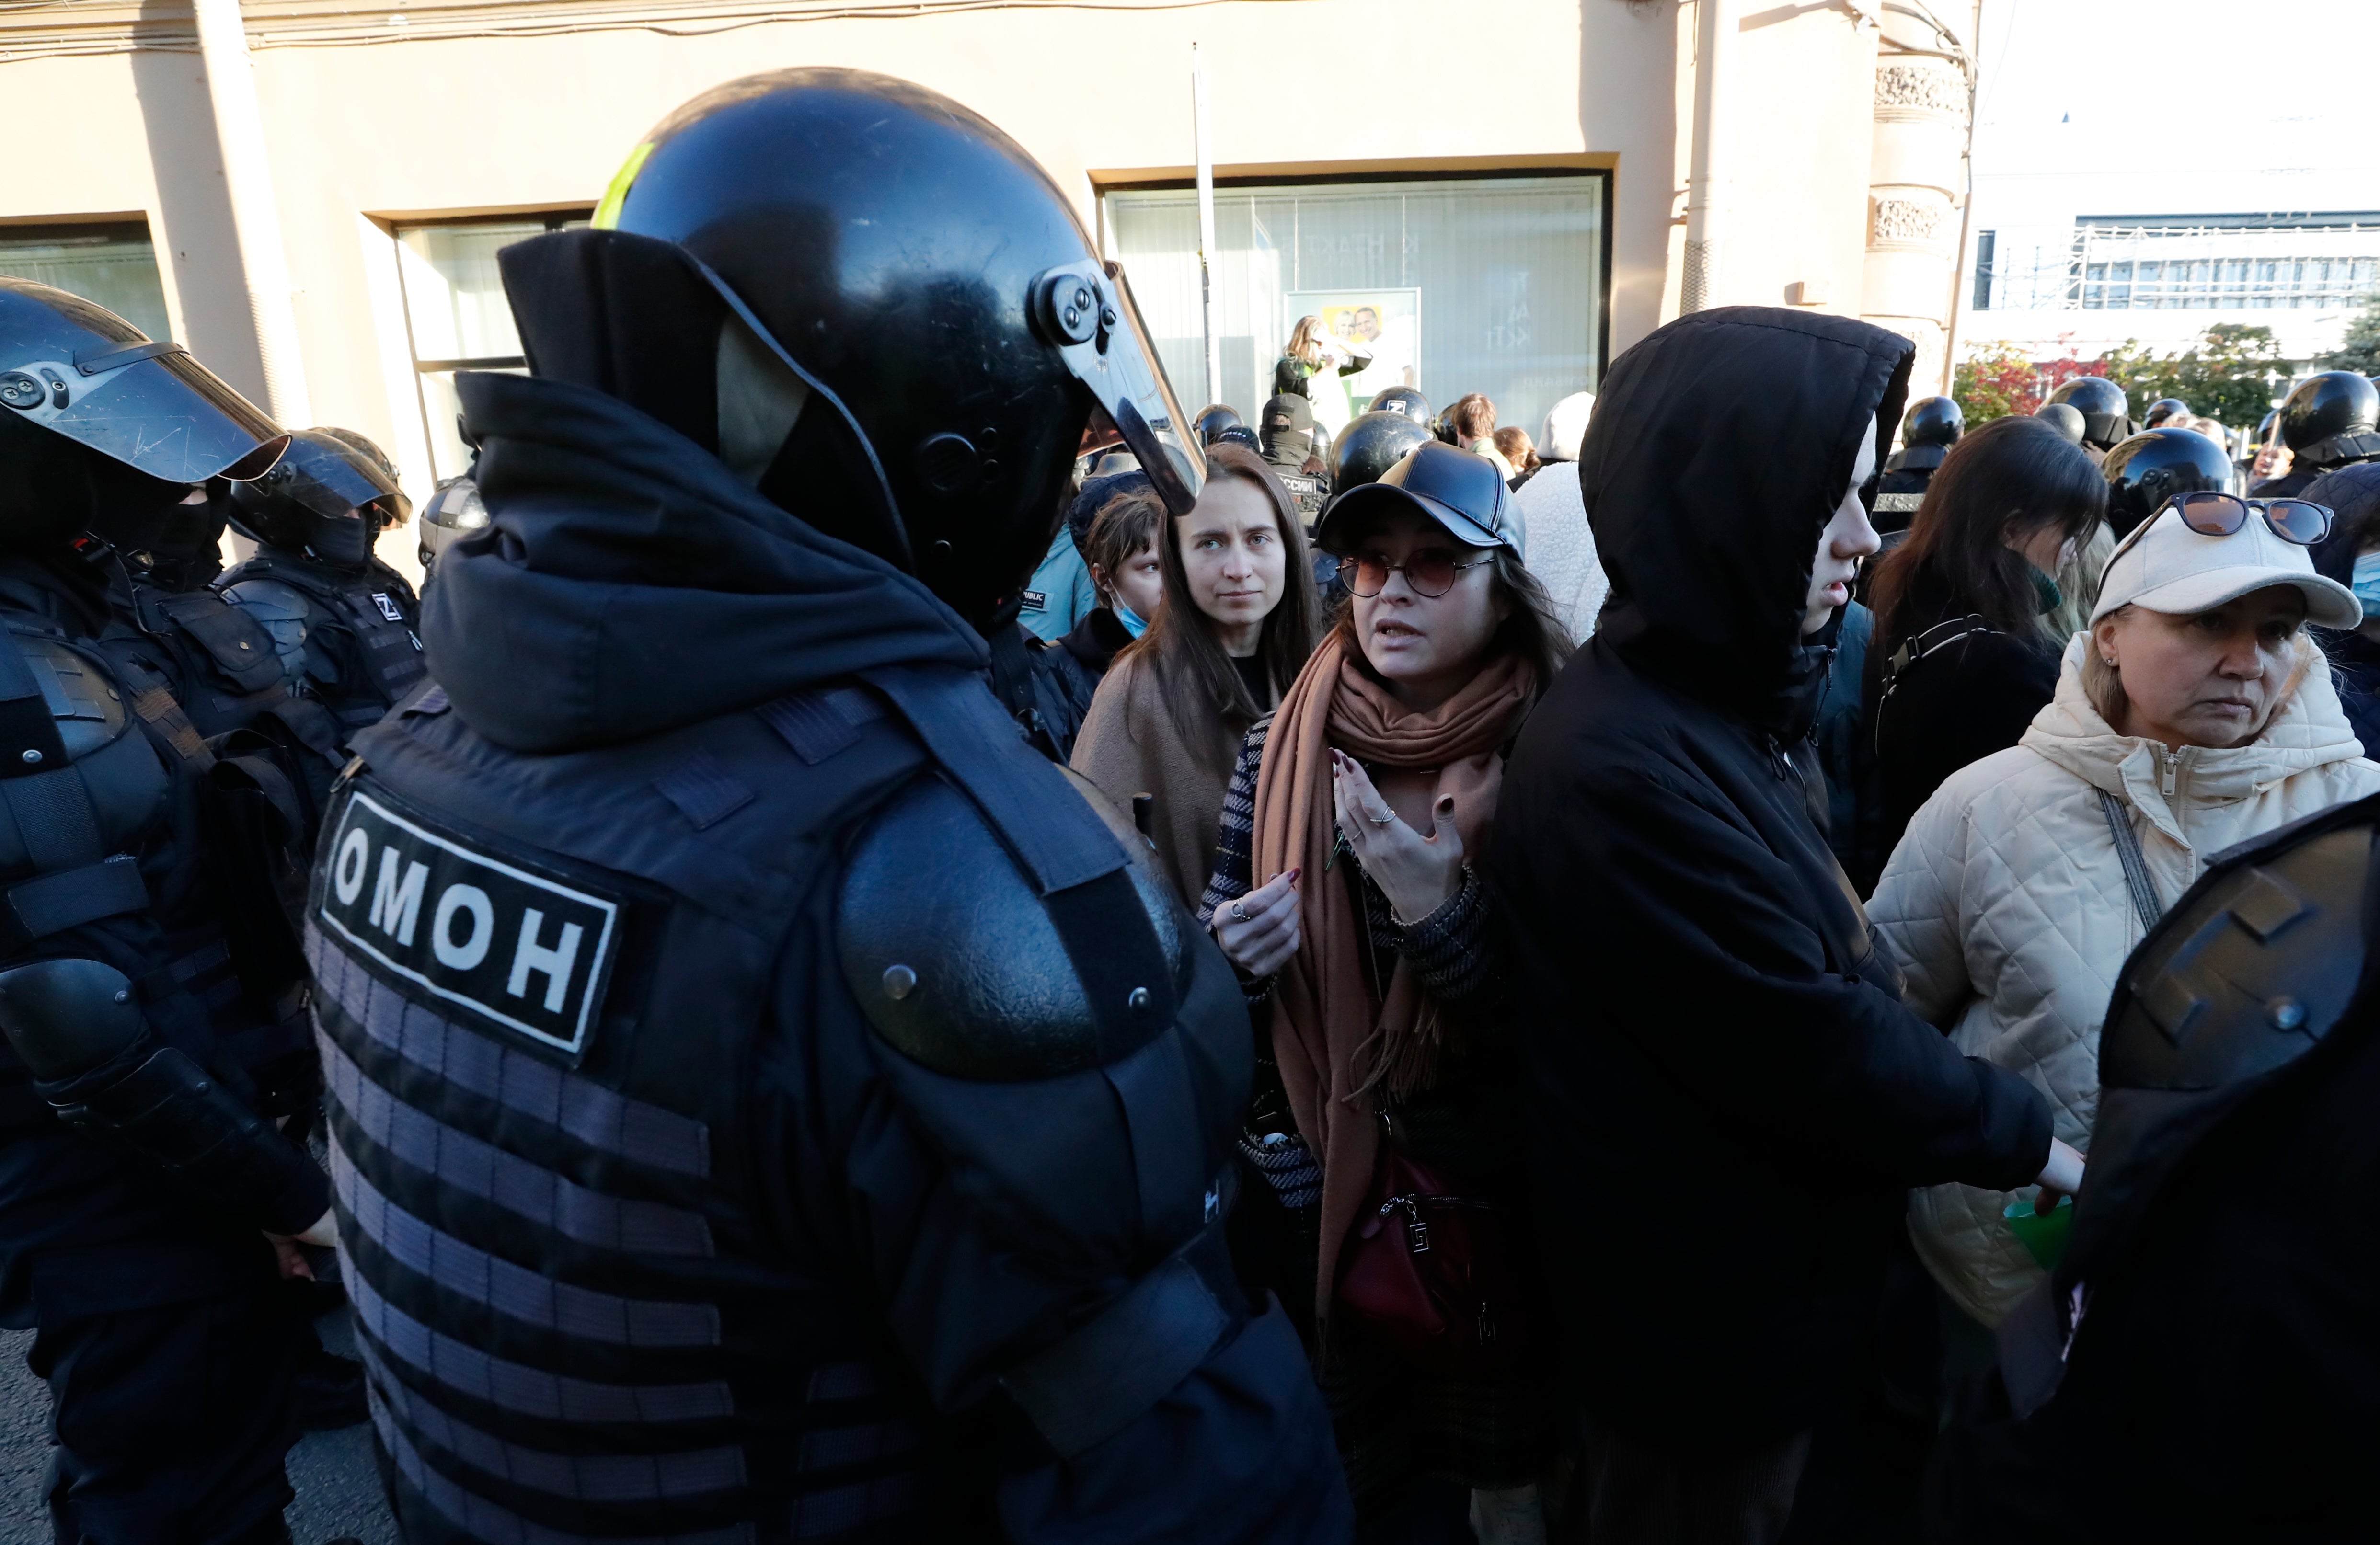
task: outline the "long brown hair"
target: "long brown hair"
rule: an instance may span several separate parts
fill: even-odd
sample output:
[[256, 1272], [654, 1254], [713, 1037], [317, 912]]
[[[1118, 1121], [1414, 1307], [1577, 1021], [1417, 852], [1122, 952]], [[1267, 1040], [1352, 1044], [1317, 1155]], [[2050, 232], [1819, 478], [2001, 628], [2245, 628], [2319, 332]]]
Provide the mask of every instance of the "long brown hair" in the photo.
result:
[[[1543, 585], [1511, 546], [1488, 549], [1491, 561], [1490, 580], [1495, 597], [1504, 601], [1508, 613], [1490, 639], [1482, 663], [1513, 654], [1527, 659], [1536, 670], [1536, 694], [1541, 697], [1574, 650], [1568, 631], [1559, 620], [1552, 599]], [[1352, 592], [1342, 600], [1332, 618], [1331, 636], [1368, 676], [1380, 680], [1364, 656], [1353, 622], [1354, 597]]]
[[2107, 497], [2105, 477], [2092, 462], [2046, 421], [2022, 416], [1992, 420], [1960, 440], [1933, 476], [1905, 542], [1882, 561], [1870, 583], [1876, 651], [1887, 658], [1902, 641], [1938, 620], [1916, 614], [1916, 597], [1944, 597], [1958, 611], [1981, 615], [1994, 629], [2023, 640], [2053, 644], [2041, 622], [2040, 597], [2026, 559], [2005, 544], [2012, 529], [2028, 532], [2057, 525], [2069, 539], [2085, 537], [2104, 517]]
[[[1162, 533], [1158, 545], [1166, 599], [1145, 634], [1118, 657], [1145, 656], [1158, 675], [1176, 727], [1184, 740], [1196, 744], [1206, 737], [1210, 715], [1248, 725], [1271, 708], [1272, 702], [1257, 703], [1192, 593], [1181, 552], [1182, 524], [1176, 517]], [[1256, 484], [1269, 498], [1284, 554], [1283, 594], [1263, 622], [1256, 655], [1263, 662], [1274, 701], [1293, 682], [1312, 650], [1318, 629], [1318, 605], [1309, 550], [1292, 500], [1266, 461], [1244, 446], [1224, 442], [1205, 448], [1208, 479], [1235, 477]]]

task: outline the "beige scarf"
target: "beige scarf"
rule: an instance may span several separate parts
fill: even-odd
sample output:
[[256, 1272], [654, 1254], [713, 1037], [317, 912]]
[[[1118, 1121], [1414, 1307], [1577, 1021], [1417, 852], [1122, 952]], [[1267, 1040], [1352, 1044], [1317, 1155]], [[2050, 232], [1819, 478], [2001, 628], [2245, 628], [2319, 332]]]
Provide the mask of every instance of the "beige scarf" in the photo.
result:
[[1276, 979], [1272, 1031], [1274, 1049], [1295, 1123], [1323, 1167], [1317, 1312], [1328, 1315], [1339, 1249], [1372, 1179], [1378, 1141], [1371, 1091], [1379, 1085], [1399, 1095], [1427, 1085], [1439, 1052], [1438, 1018], [1405, 960], [1397, 961], [1384, 1000], [1374, 993], [1367, 960], [1368, 935], [1360, 907], [1329, 863], [1337, 840], [1330, 749], [1334, 747], [1368, 765], [1379, 791], [1406, 824], [1426, 834], [1434, 828], [1438, 805], [1448, 798], [1466, 855], [1481, 851], [1501, 781], [1500, 748], [1535, 692], [1535, 669], [1513, 655], [1492, 661], [1451, 699], [1427, 713], [1411, 713], [1365, 670], [1335, 633], [1316, 651], [1282, 700], [1269, 736], [1256, 788], [1253, 853], [1257, 884], [1301, 865], [1301, 947]]

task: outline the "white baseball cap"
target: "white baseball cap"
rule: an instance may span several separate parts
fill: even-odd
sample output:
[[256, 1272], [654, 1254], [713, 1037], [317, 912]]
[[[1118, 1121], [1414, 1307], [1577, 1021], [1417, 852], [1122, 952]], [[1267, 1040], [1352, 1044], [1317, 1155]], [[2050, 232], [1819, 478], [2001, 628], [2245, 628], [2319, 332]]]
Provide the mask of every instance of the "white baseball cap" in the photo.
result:
[[2346, 631], [2360, 625], [2363, 610], [2351, 590], [2315, 573], [2308, 548], [2284, 539], [2270, 529], [2261, 510], [2252, 510], [2240, 529], [2227, 536], [2207, 536], [2190, 528], [2174, 507], [2163, 507], [2121, 544], [2105, 571], [2092, 623], [2128, 604], [2171, 615], [2204, 612], [2258, 589], [2282, 585], [2297, 587], [2305, 597], [2308, 621], [2320, 626]]

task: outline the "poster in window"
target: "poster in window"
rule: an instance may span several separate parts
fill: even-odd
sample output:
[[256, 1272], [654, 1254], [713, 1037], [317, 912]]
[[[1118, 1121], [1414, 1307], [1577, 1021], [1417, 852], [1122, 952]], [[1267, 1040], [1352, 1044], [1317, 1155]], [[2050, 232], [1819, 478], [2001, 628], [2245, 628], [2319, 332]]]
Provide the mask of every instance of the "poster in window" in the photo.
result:
[[1419, 288], [1284, 292], [1283, 297], [1289, 327], [1306, 315], [1320, 316], [1328, 332], [1355, 353], [1370, 355], [1371, 364], [1352, 376], [1317, 374], [1308, 384], [1318, 417], [1333, 434], [1347, 418], [1366, 410], [1373, 394], [1390, 386], [1419, 384]]

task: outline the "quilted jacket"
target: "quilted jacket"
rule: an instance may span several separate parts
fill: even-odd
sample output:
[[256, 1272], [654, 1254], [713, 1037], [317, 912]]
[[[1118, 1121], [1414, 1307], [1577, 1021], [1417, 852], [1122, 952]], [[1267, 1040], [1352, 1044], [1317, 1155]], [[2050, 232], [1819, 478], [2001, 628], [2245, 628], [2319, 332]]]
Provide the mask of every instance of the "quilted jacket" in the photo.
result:
[[[2325, 670], [2313, 670], [2256, 742], [2242, 747], [2168, 749], [2160, 742], [2116, 734], [2090, 704], [2077, 674], [2087, 635], [2078, 634], [2064, 655], [2057, 693], [2016, 745], [1956, 772], [1918, 812], [1888, 864], [1869, 910], [1881, 944], [1903, 969], [1908, 1006], [1949, 1031], [1959, 1050], [2019, 1072], [2050, 1100], [2058, 1137], [2086, 1151], [2096, 1110], [2098, 1034], [2118, 972], [2143, 935], [2097, 790], [2116, 795], [2136, 834], [2161, 905], [2177, 899], [2213, 853], [2326, 807], [2380, 791], [2380, 766], [2364, 757]], [[1953, 1299], [1982, 1322], [1993, 1326], [2042, 1275], [2007, 1226], [2002, 1211], [2017, 1195], [1951, 1184], [1912, 1191], [1909, 1227], [1918, 1252]]]

